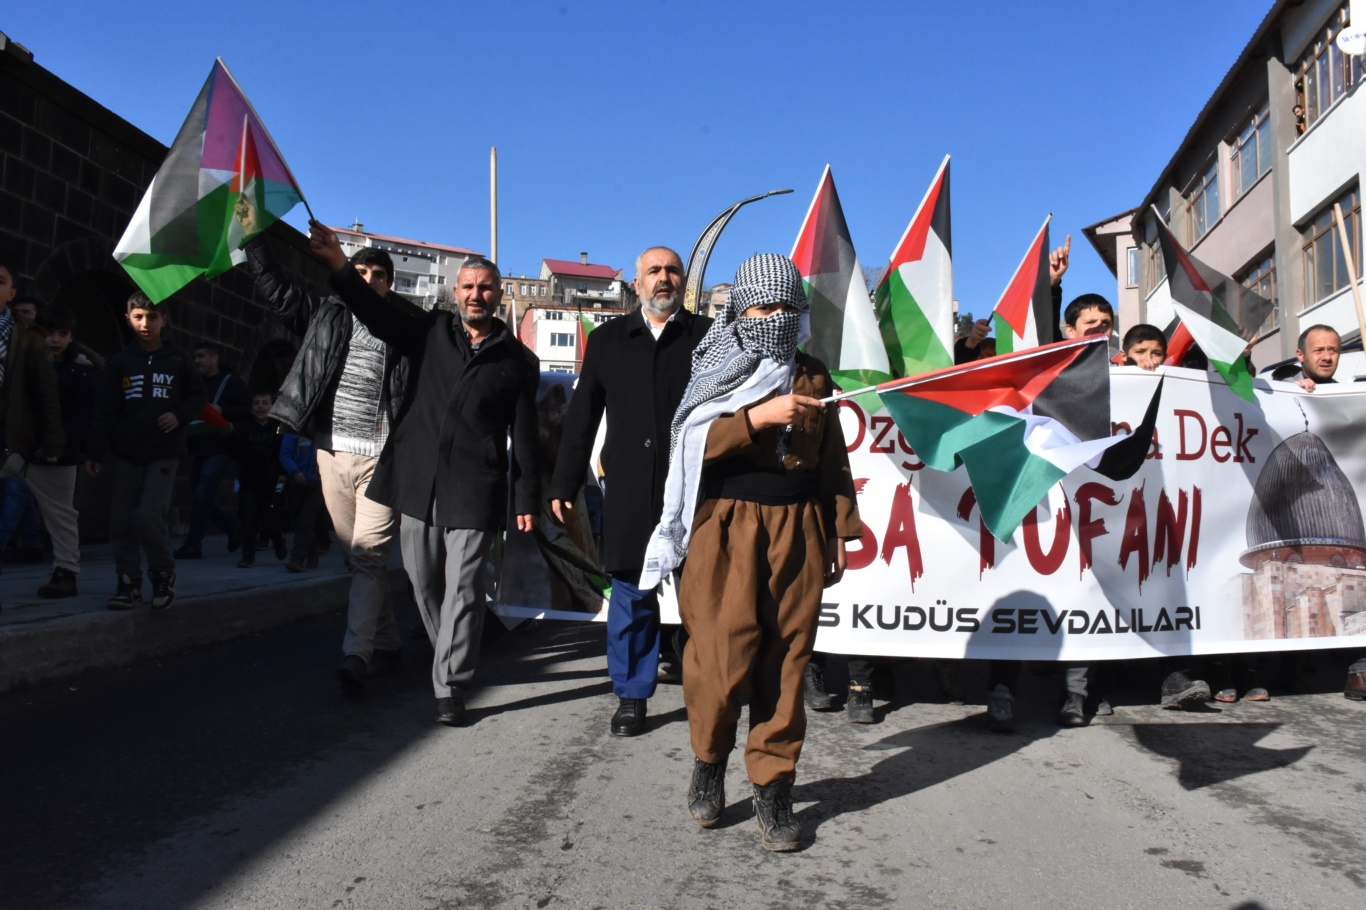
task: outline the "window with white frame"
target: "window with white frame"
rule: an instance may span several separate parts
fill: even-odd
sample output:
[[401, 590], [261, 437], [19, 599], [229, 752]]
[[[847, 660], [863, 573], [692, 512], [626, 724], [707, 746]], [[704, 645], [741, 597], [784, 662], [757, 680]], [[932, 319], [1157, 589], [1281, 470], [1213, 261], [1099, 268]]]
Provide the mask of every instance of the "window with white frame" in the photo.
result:
[[574, 347], [574, 335], [571, 333], [552, 333], [550, 337], [550, 345], [553, 347]]
[[1136, 287], [1139, 283], [1139, 247], [1130, 247], [1127, 251], [1126, 287]]
[[1189, 198], [1188, 244], [1192, 245], [1205, 235], [1219, 217], [1220, 213], [1218, 172], [1217, 156], [1196, 183]]
[[1145, 252], [1145, 258], [1142, 279], [1142, 292], [1145, 298], [1151, 295], [1166, 277], [1165, 266], [1160, 242], [1158, 238], [1156, 225], [1150, 213], [1144, 220], [1143, 248]]
[[[1243, 286], [1277, 304], [1274, 251], [1268, 251], [1266, 255], [1253, 262], [1237, 279]], [[1278, 326], [1278, 307], [1274, 307], [1258, 330], [1258, 335], [1264, 335]]]
[[1241, 196], [1271, 167], [1269, 109], [1264, 103], [1260, 110], [1245, 123], [1231, 143], [1230, 162], [1235, 196]]
[[1302, 230], [1304, 240], [1302, 251], [1305, 282], [1305, 306], [1309, 305], [1330, 296], [1348, 285], [1348, 269], [1334, 207], [1334, 203], [1341, 208], [1351, 245], [1350, 253], [1354, 265], [1360, 262], [1360, 219], [1361, 205], [1359, 188], [1354, 188], [1320, 210]]
[[1324, 29], [1308, 47], [1298, 66], [1298, 76], [1295, 83], [1298, 102], [1303, 106], [1305, 126], [1312, 125], [1335, 102], [1362, 78], [1362, 63], [1360, 58], [1342, 54], [1335, 41], [1338, 34], [1349, 22], [1348, 4], [1344, 3], [1330, 18]]

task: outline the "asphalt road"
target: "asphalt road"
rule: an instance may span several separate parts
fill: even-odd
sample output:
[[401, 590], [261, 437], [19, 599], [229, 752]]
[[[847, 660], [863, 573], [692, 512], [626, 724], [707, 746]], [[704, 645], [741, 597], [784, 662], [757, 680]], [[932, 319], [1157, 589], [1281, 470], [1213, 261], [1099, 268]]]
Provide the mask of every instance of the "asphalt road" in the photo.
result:
[[[409, 638], [404, 669], [355, 700], [341, 696], [333, 680], [342, 618], [336, 613], [138, 667], [0, 696], [0, 907], [199, 908], [876, 908], [883, 907], [1218, 908], [1365, 907], [1366, 707], [1338, 695], [1346, 654], [1323, 654], [1310, 693], [1198, 713], [1167, 713], [1148, 704], [1155, 668], [1137, 669], [1115, 716], [1074, 731], [1054, 727], [1055, 679], [1026, 673], [1019, 733], [988, 732], [980, 706], [934, 703], [929, 668], [911, 664], [897, 670], [902, 700], [880, 708], [881, 724], [854, 728], [838, 713], [813, 715], [794, 796], [811, 843], [800, 854], [768, 855], [759, 849], [739, 752], [730, 763], [727, 819], [706, 832], [690, 822], [683, 801], [691, 760], [680, 688], [664, 685], [651, 704], [652, 730], [638, 739], [614, 738], [606, 727], [615, 702], [605, 677], [601, 627], [543, 624], [503, 636], [488, 645], [470, 724], [454, 730], [432, 724], [425, 640]], [[982, 667], [971, 666], [967, 690], [981, 691]]]

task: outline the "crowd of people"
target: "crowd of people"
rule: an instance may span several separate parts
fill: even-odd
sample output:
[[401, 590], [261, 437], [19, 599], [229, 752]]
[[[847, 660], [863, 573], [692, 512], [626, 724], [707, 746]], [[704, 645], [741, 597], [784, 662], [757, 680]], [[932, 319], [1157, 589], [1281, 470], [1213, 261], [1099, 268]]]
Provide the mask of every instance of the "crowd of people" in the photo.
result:
[[[323, 294], [280, 267], [247, 202], [236, 211], [247, 234], [246, 264], [266, 305], [303, 343], [279, 389], [250, 391], [210, 342], [186, 351], [163, 336], [167, 316], [139, 292], [126, 303], [133, 341], [106, 361], [77, 344], [72, 313], [50, 304], [22, 316], [9, 265], [0, 262], [0, 435], [6, 443], [0, 545], [19, 527], [26, 503], [35, 503], [52, 539], [55, 569], [42, 597], [74, 596], [81, 563], [73, 499], [77, 467], [109, 477], [116, 586], [108, 607], [127, 610], [142, 604], [142, 562], [151, 577], [151, 610], [164, 610], [174, 602], [177, 561], [201, 559], [208, 527], [217, 524], [246, 569], [264, 545], [296, 572], [313, 566], [329, 523], [351, 574], [338, 683], [352, 695], [399, 665], [401, 641], [386, 569], [395, 537], [434, 653], [431, 674], [438, 723], [461, 725], [478, 664], [489, 553], [510, 519], [517, 532], [534, 533], [541, 507], [537, 396], [540, 362], [496, 315], [502, 294], [501, 272], [488, 259], [469, 259], [457, 274], [455, 312], [423, 309], [392, 291], [394, 266], [387, 252], [366, 247], [348, 259], [334, 232], [313, 221], [309, 247], [331, 271]], [[714, 319], [683, 310], [684, 264], [672, 248], [649, 247], [635, 261], [640, 309], [600, 326], [589, 338], [546, 495], [556, 520], [567, 521], [592, 470], [594, 440], [605, 417], [602, 565], [613, 579], [606, 626], [607, 668], [618, 700], [609, 731], [622, 737], [646, 733], [663, 650], [679, 653], [694, 758], [685, 803], [694, 822], [715, 827], [726, 809], [725, 778], [744, 704], [750, 712], [744, 759], [764, 849], [794, 851], [803, 842], [791, 795], [806, 728], [805, 708], [831, 710], [821, 655], [813, 655], [821, 591], [840, 580], [847, 563], [844, 542], [861, 538], [862, 527], [841, 424], [824, 398], [836, 391], [826, 366], [799, 349], [810, 336], [809, 306], [801, 277], [786, 256], [758, 254], [740, 265], [726, 307]], [[1113, 332], [1114, 312], [1106, 298], [1089, 293], [1060, 306], [1071, 239], [1049, 257], [1058, 339]], [[1341, 340], [1328, 326], [1313, 326], [1299, 340], [1304, 389], [1332, 381]], [[873, 694], [890, 663], [854, 655], [845, 705], [852, 723], [874, 723]], [[1090, 695], [1101, 715], [1110, 709], [1088, 666], [1067, 665], [1060, 725], [1081, 726]], [[1012, 729], [1019, 662], [991, 661], [987, 706], [993, 728]], [[1174, 708], [1239, 694], [1233, 687], [1215, 694], [1185, 669], [1168, 668], [1161, 701]], [[1155, 326], [1130, 327], [1121, 345], [1126, 362], [1151, 371], [1164, 360], [1166, 339]], [[193, 505], [185, 538], [172, 552], [167, 519], [178, 470], [188, 456]], [[682, 628], [670, 635], [660, 622], [658, 586], [669, 575], [677, 579]], [[957, 340], [954, 355], [960, 364], [994, 352], [985, 319]], [[221, 488], [233, 462], [237, 463], [237, 515], [218, 508]], [[945, 693], [958, 692], [957, 664], [942, 660], [935, 669]], [[1366, 699], [1366, 664], [1358, 663], [1347, 692]], [[292, 515], [293, 549], [286, 548], [281, 512]], [[1254, 685], [1242, 697], [1268, 697]]]

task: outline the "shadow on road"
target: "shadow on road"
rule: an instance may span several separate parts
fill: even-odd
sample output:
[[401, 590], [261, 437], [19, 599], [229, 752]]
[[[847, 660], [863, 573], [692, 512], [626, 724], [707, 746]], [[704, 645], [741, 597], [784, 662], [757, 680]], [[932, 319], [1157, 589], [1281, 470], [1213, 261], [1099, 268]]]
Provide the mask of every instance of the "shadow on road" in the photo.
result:
[[1312, 750], [1312, 746], [1282, 749], [1273, 749], [1257, 746], [1258, 742], [1281, 727], [1280, 723], [1177, 723], [1173, 724], [1142, 724], [1131, 727], [1136, 741], [1146, 749], [1179, 763], [1178, 780], [1185, 789], [1193, 790], [1264, 771], [1286, 767], [1302, 759]]
[[[188, 822], [290, 784], [271, 808], [270, 822], [249, 832], [235, 831], [233, 852], [190, 859], [194, 872], [174, 894], [162, 894], [165, 906], [185, 905], [261, 854], [424, 736], [461, 734], [434, 725], [430, 672], [431, 650], [424, 640], [405, 640], [402, 664], [396, 676], [372, 680], [361, 698], [343, 697], [334, 678], [345, 617], [334, 613], [127, 669], [95, 672], [58, 684], [8, 694], [1, 698], [0, 801], [0, 907], [84, 906], [98, 901], [97, 885], [110, 866], [150, 851]], [[487, 699], [495, 687], [566, 679], [556, 664], [600, 656], [605, 651], [601, 626], [565, 623], [507, 634], [491, 619], [477, 683]], [[477, 717], [599, 695], [611, 685], [603, 682], [485, 709]], [[416, 618], [408, 602], [400, 607], [400, 620]]]
[[1035, 741], [1050, 737], [1058, 731], [1052, 726], [1022, 728], [1014, 734], [993, 733], [985, 729], [981, 716], [975, 715], [951, 721], [899, 732], [866, 747], [870, 751], [891, 750], [892, 754], [876, 763], [864, 774], [846, 778], [829, 778], [796, 786], [793, 791], [794, 803], [813, 803], [796, 813], [808, 832], [814, 834], [822, 823], [846, 813], [854, 813], [929, 788], [1007, 757]]

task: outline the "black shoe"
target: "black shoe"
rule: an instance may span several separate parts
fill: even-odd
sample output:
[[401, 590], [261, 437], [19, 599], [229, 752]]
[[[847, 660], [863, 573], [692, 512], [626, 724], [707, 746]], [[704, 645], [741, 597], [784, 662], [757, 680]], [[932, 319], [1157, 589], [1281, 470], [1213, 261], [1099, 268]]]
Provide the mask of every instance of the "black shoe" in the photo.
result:
[[851, 684], [849, 688], [846, 704], [846, 714], [849, 722], [857, 724], [871, 724], [876, 722], [874, 711], [872, 687], [857, 687]]
[[821, 712], [834, 710], [834, 698], [825, 688], [823, 669], [813, 662], [808, 662], [803, 674], [805, 705], [811, 710]]
[[1085, 725], [1084, 702], [1084, 696], [1074, 693], [1069, 693], [1057, 717], [1059, 727], [1080, 727]]
[[317, 568], [319, 561], [319, 557], [316, 550], [308, 554], [305, 561], [305, 567], [308, 569], [312, 569]]
[[647, 700], [642, 698], [620, 698], [619, 706], [611, 721], [611, 731], [614, 735], [623, 736], [634, 736], [642, 734], [646, 730]]
[[255, 553], [247, 550], [239, 560], [237, 564], [237, 568], [252, 568], [255, 564]]
[[177, 560], [189, 560], [202, 558], [202, 552], [200, 547], [194, 547], [184, 544], [172, 553], [173, 557]]
[[154, 571], [149, 573], [152, 585], [152, 596], [151, 609], [158, 612], [168, 609], [173, 603], [175, 599], [175, 591], [176, 575], [174, 571], [158, 572]]
[[242, 542], [241, 537], [239, 532], [229, 532], [227, 536], [227, 553], [235, 553], [240, 547]]
[[459, 726], [463, 721], [466, 714], [466, 709], [463, 701], [454, 697], [437, 698], [436, 721], [447, 726]]
[[398, 671], [400, 665], [401, 651], [397, 649], [390, 650], [374, 649], [368, 669], [368, 675], [373, 678], [390, 675]]
[[1184, 672], [1178, 671], [1171, 674], [1163, 681], [1160, 702], [1161, 707], [1171, 709], [1189, 709], [1210, 701], [1212, 692], [1204, 680], [1192, 680]]
[[286, 559], [288, 552], [287, 544], [283, 534], [277, 533], [273, 539], [274, 552], [278, 560], [282, 560]]
[[111, 610], [130, 610], [142, 604], [140, 575], [132, 576], [119, 574], [116, 593], [107, 602], [107, 608]]
[[1366, 701], [1366, 659], [1355, 661], [1349, 668], [1344, 688], [1344, 697], [1356, 701]]
[[336, 672], [337, 678], [343, 690], [350, 694], [358, 694], [363, 691], [368, 673], [366, 662], [357, 655], [346, 655], [342, 664]]
[[802, 833], [800, 825], [793, 812], [790, 781], [782, 780], [767, 786], [753, 785], [753, 801], [756, 820], [761, 832], [761, 845], [764, 849], [775, 852], [788, 852], [800, 849]]
[[78, 592], [75, 573], [63, 568], [57, 567], [48, 582], [37, 589], [37, 596], [47, 599], [55, 599], [76, 596]]
[[727, 765], [725, 761], [717, 763], [709, 763], [696, 758], [688, 793], [688, 808], [691, 816], [698, 825], [704, 828], [710, 828], [720, 820], [726, 804], [724, 789], [724, 781]]
[[934, 665], [935, 678], [940, 698], [947, 703], [956, 704], [964, 704], [964, 695], [957, 661], [944, 659], [936, 659]]
[[997, 684], [988, 695], [988, 716], [991, 729], [996, 732], [1013, 732], [1015, 728], [1014, 696], [1005, 684]]

